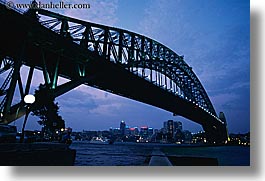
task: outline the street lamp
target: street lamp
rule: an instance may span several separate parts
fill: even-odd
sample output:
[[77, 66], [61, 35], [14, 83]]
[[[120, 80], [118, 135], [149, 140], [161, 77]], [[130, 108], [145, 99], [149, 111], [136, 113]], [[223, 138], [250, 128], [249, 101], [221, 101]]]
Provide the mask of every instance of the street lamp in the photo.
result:
[[35, 101], [35, 96], [33, 95], [29, 94], [24, 97], [24, 101], [26, 104], [27, 105], [33, 104]]
[[24, 133], [26, 123], [30, 112], [30, 105], [34, 103], [35, 101], [35, 96], [30, 94], [26, 95], [24, 98], [24, 102], [26, 106], [26, 112], [23, 124], [21, 137], [20, 142], [22, 143], [24, 142], [24, 138], [25, 132]]

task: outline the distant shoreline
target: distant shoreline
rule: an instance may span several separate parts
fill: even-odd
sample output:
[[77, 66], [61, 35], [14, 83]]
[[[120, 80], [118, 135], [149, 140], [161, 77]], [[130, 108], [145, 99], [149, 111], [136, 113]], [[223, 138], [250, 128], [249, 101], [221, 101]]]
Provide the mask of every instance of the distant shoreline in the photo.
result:
[[[228, 146], [232, 146], [245, 147], [249, 147], [251, 146], [235, 145], [230, 145], [228, 144], [224, 145], [220, 145], [200, 144], [182, 144], [166, 143], [143, 143], [127, 142], [114, 142], [114, 143], [110, 145], [116, 145], [123, 146], [121, 145], [128, 146], [143, 146], [141, 145], [147, 146], [151, 146], [168, 147], [177, 147], [181, 148], [198, 147], [213, 147]], [[89, 141], [73, 141], [73, 143], [84, 143], [95, 144], [93, 143], [89, 143]], [[109, 144], [104, 144], [107, 145]]]

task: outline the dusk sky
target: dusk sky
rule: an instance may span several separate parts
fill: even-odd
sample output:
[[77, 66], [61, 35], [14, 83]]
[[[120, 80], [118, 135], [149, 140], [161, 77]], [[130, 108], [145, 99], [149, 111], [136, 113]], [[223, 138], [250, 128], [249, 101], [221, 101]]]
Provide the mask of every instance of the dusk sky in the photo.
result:
[[[62, 10], [48, 9], [67, 16], [97, 23], [116, 27], [142, 34], [155, 40], [170, 48], [179, 55], [184, 55], [184, 59], [193, 70], [200, 80], [207, 92], [217, 113], [221, 111], [225, 113], [228, 125], [228, 131], [235, 133], [239, 132], [244, 133], [250, 131], [250, 10], [249, 1], [245, 0], [104, 0], [87, 0], [85, 1], [75, 0], [65, 2], [78, 3], [90, 3], [91, 9], [66, 9]], [[155, 107], [105, 92], [86, 86], [81, 86], [56, 99], [60, 106], [60, 113], [65, 120], [67, 127], [72, 127], [75, 131], [90, 130], [106, 130], [112, 127], [118, 127], [121, 120], [124, 120], [130, 127], [147, 125], [154, 128], [161, 128], [164, 121], [171, 119], [183, 122], [183, 129], [195, 132], [202, 130], [201, 126], [191, 121]], [[38, 118], [30, 116], [26, 129], [41, 129], [37, 122]], [[33, 84], [36, 88], [43, 79], [41, 72], [35, 72], [34, 77]], [[22, 118], [13, 123], [20, 128], [22, 124]], [[41, 3], [51, 2], [42, 0]], [[15, 2], [29, 2], [16, 0]], [[22, 72], [27, 69], [23, 67]], [[32, 88], [31, 93], [35, 93]]]

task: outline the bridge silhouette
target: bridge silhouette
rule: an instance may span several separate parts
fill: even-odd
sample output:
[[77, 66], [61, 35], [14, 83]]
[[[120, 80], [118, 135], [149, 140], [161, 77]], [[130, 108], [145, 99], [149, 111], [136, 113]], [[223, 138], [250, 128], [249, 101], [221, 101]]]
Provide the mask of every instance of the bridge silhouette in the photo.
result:
[[[46, 86], [55, 98], [82, 84], [90, 86], [148, 104], [158, 107], [191, 120], [201, 125], [206, 133], [208, 141], [212, 143], [224, 143], [227, 139], [226, 119], [218, 117], [212, 104], [204, 88], [190, 66], [184, 61], [184, 57], [177, 54], [167, 47], [156, 41], [142, 35], [125, 30], [84, 21], [65, 16], [42, 9], [32, 8], [24, 12], [14, 8], [6, 7], [5, 3], [1, 2], [0, 19], [1, 26], [0, 43], [0, 74], [5, 75], [0, 91], [1, 100], [0, 107], [1, 116], [0, 123], [8, 124], [24, 115], [26, 111], [22, 98], [29, 93], [34, 70], [37, 69], [42, 71]], [[29, 71], [26, 80], [22, 80], [20, 69], [22, 65], [29, 66]], [[17, 86], [22, 100], [14, 103], [13, 97]], [[59, 75], [71, 81], [61, 85], [57, 83]]]

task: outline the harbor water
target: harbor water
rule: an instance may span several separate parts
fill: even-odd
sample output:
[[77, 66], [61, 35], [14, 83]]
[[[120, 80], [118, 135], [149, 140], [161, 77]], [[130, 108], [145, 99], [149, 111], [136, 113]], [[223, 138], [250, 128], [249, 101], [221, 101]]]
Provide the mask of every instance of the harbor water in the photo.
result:
[[89, 142], [81, 141], [79, 142], [72, 142], [71, 148], [76, 150], [76, 155], [75, 166], [143, 166], [148, 165], [148, 162], [153, 149], [157, 149], [158, 148], [163, 151], [166, 155], [187, 156], [204, 157], [217, 158], [220, 166], [250, 166], [250, 147], [236, 146], [224, 146], [206, 147], [182, 146], [176, 145], [154, 144], [149, 143], [145, 144], [137, 143], [122, 143], [102, 145], [98, 144], [90, 144]]

